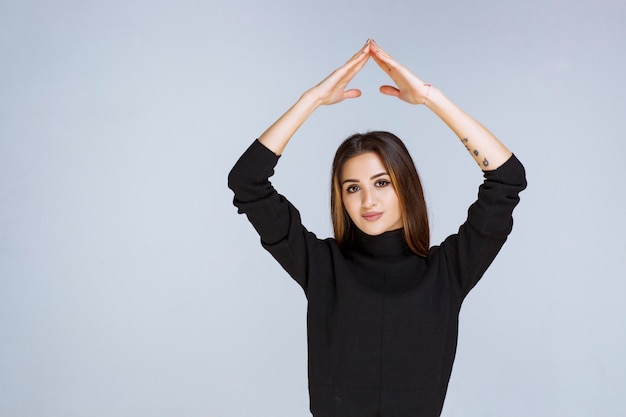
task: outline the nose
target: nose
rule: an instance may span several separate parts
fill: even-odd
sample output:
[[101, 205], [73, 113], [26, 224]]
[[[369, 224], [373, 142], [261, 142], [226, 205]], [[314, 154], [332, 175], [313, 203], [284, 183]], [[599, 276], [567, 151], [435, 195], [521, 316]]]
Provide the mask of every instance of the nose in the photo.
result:
[[373, 207], [377, 204], [376, 203], [374, 196], [372, 192], [368, 190], [362, 190], [361, 197], [362, 195], [362, 207], [367, 209]]

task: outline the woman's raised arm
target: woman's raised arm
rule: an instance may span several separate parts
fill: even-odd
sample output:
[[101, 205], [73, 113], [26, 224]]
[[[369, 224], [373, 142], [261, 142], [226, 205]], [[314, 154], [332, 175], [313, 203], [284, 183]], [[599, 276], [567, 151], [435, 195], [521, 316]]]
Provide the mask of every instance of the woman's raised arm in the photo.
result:
[[349, 98], [359, 97], [362, 93], [357, 89], [346, 89], [349, 83], [353, 78], [363, 67], [369, 58], [370, 40], [351, 58], [343, 65], [337, 69], [316, 86], [306, 91], [294, 105], [263, 133], [259, 139], [261, 143], [276, 154], [280, 155], [293, 135], [304, 122], [319, 106], [335, 104]]
[[453, 130], [470, 153], [473, 158], [483, 171], [495, 170], [510, 158], [511, 153], [492, 133], [448, 99], [440, 90], [424, 82], [417, 77], [406, 67], [400, 64], [378, 46], [375, 42], [371, 40], [370, 47], [370, 54], [382, 70], [386, 72], [397, 86], [384, 85], [379, 88], [381, 93], [397, 97], [411, 104], [424, 104], [429, 108]]

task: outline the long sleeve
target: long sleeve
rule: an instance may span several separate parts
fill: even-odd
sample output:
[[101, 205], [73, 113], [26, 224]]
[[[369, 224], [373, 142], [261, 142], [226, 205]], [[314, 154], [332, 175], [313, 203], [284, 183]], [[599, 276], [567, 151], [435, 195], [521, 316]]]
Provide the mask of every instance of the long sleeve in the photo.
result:
[[513, 227], [513, 211], [519, 202], [519, 194], [527, 186], [524, 167], [514, 155], [496, 170], [484, 172], [484, 182], [479, 188], [478, 199], [469, 207], [467, 219], [456, 234], [450, 236], [442, 243], [441, 247], [447, 259], [455, 271], [458, 285], [464, 296], [475, 286], [504, 244]]
[[426, 259], [408, 250], [401, 229], [374, 236], [361, 234], [352, 247], [340, 249], [334, 239], [319, 240], [302, 226], [298, 210], [274, 189], [269, 180], [279, 158], [256, 140], [236, 163], [229, 176], [229, 187], [235, 192], [234, 203], [241, 213], [245, 213], [259, 234], [263, 245], [304, 289], [307, 297], [307, 329], [310, 401], [312, 414], [318, 416], [367, 416], [371, 415], [438, 416], [442, 408], [456, 350], [459, 312], [463, 297], [475, 284], [496, 255], [511, 230], [513, 209], [518, 202], [518, 193], [526, 186], [524, 168], [514, 156], [497, 170], [485, 173], [485, 182], [480, 186], [478, 199], [469, 209], [468, 217], [457, 233], [447, 238], [440, 247], [434, 247]]
[[268, 178], [274, 174], [274, 168], [280, 158], [256, 140], [252, 144], [240, 158], [231, 171], [228, 178], [228, 184], [235, 194], [233, 202], [240, 214], [246, 214], [248, 218], [260, 236], [263, 247], [270, 252], [289, 274], [307, 291], [310, 250], [318, 241], [314, 234], [310, 233], [302, 226], [298, 210], [286, 199], [275, 190]]

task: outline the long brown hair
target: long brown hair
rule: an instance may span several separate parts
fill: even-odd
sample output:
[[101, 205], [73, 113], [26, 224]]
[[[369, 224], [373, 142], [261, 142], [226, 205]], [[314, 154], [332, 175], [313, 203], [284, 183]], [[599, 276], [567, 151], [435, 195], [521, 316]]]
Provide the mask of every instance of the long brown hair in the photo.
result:
[[356, 227], [345, 210], [342, 198], [341, 180], [340, 175], [347, 160], [364, 153], [372, 152], [378, 155], [388, 171], [393, 185], [398, 196], [402, 216], [404, 237], [410, 249], [420, 256], [427, 256], [429, 250], [430, 236], [427, 208], [420, 179], [414, 163], [404, 143], [392, 133], [383, 131], [374, 131], [363, 134], [357, 133], [347, 138], [337, 149], [332, 167], [331, 204], [331, 214], [335, 238], [340, 246], [351, 245], [355, 240]]

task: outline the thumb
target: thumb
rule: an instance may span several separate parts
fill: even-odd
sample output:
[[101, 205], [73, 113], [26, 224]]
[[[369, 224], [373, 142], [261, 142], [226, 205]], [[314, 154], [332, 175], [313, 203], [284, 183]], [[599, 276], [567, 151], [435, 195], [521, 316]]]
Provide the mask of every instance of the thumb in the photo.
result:
[[352, 98], [356, 98], [361, 96], [361, 91], [357, 89], [349, 89], [351, 90], [346, 90], [344, 93], [344, 97], [345, 99]]
[[400, 96], [400, 90], [395, 87], [387, 85], [384, 85], [379, 88], [379, 91], [383, 94], [398, 97]]

